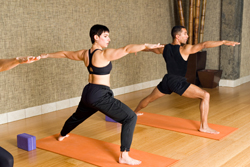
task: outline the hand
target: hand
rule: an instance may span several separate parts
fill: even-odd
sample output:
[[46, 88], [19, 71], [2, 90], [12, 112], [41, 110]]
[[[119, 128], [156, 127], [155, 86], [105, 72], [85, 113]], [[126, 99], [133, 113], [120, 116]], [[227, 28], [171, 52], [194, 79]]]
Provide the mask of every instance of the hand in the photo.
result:
[[18, 57], [17, 56], [16, 61], [17, 59], [20, 64], [28, 63], [32, 63], [36, 61], [40, 60], [41, 57], [39, 56], [37, 57], [29, 56], [27, 57]]
[[239, 45], [240, 43], [239, 42], [229, 41], [224, 41], [224, 45], [235, 46], [235, 45]]
[[42, 54], [39, 56], [43, 59], [44, 58], [48, 58], [48, 54]]
[[160, 43], [156, 44], [147, 44], [146, 42], [145, 47], [148, 49], [161, 48], [165, 47], [163, 46], [165, 45], [160, 45]]

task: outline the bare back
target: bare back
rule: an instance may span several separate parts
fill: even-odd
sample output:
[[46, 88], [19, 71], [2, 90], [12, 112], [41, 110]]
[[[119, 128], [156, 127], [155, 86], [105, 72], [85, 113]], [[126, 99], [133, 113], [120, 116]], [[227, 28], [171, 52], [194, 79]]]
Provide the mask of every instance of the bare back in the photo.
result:
[[[105, 85], [110, 87], [110, 74], [103, 75], [89, 74], [89, 80], [88, 78], [89, 83], [101, 85]], [[104, 58], [102, 50], [98, 50], [93, 54], [92, 61], [93, 66], [101, 68], [102, 67], [104, 67], [108, 65], [110, 61], [108, 61]], [[88, 50], [85, 50], [83, 53], [83, 60], [85, 64], [86, 68], [89, 64], [89, 55]], [[91, 49], [90, 52], [92, 53], [94, 50], [95, 49]]]

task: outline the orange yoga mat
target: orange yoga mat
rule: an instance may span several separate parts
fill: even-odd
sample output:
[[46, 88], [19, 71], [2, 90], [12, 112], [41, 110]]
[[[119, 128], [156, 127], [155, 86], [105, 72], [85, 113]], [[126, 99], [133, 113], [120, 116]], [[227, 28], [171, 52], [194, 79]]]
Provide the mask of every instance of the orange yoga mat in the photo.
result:
[[[60, 142], [56, 140], [58, 134], [51, 136], [38, 140], [36, 144], [38, 148], [39, 148], [60, 154], [66, 156], [80, 160], [92, 164], [99, 166], [106, 167], [128, 167], [128, 165], [118, 163], [119, 156], [120, 152], [120, 146], [115, 144], [110, 143], [74, 134], [71, 133], [69, 137]], [[160, 167], [166, 167], [172, 165], [179, 160], [176, 160], [153, 154], [133, 149], [130, 149], [130, 156], [134, 158], [142, 161], [142, 164], [135, 166], [142, 167], [151, 167], [155, 166]]]
[[200, 132], [198, 130], [200, 126], [200, 122], [186, 119], [168, 116], [150, 113], [143, 112], [143, 115], [137, 117], [137, 124], [140, 124], [168, 130], [189, 134], [212, 139], [219, 140], [223, 139], [225, 137], [236, 130], [238, 129], [236, 128], [219, 125], [213, 124], [209, 124], [209, 127], [216, 130], [220, 132], [220, 134], [211, 134]]

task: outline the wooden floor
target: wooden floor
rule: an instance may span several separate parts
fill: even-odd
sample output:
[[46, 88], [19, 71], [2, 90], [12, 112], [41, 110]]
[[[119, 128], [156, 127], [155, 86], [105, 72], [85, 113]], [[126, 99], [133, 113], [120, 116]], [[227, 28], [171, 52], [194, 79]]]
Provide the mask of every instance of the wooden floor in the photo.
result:
[[[180, 161], [172, 166], [175, 167], [237, 167], [250, 166], [250, 87], [250, 82], [234, 88], [219, 87], [214, 89], [206, 89], [211, 95], [210, 105], [209, 122], [211, 123], [240, 128], [225, 138], [221, 141], [214, 140], [185, 134], [151, 127], [142, 125], [136, 125], [132, 148], [159, 155], [179, 160]], [[83, 167], [93, 167], [94, 165], [46, 151], [38, 149], [28, 152], [17, 148], [16, 135], [22, 133], [27, 133], [35, 136], [39, 139], [58, 133], [59, 133], [66, 119], [75, 111], [76, 107], [62, 110], [6, 124], [0, 125], [0, 146], [8, 150], [14, 157], [15, 163], [14, 167], [69, 167], [74, 166]], [[199, 100], [185, 98], [175, 94], [171, 94], [163, 97], [152, 103], [142, 111], [195, 120], [199, 120], [200, 116], [199, 111]], [[120, 124], [107, 122], [105, 121], [105, 117], [102, 113], [98, 112], [83, 123], [72, 132], [73, 133], [96, 139], [102, 140], [108, 142], [118, 144], [120, 143]], [[115, 97], [134, 109], [141, 99], [151, 92], [152, 88], [143, 90]]]

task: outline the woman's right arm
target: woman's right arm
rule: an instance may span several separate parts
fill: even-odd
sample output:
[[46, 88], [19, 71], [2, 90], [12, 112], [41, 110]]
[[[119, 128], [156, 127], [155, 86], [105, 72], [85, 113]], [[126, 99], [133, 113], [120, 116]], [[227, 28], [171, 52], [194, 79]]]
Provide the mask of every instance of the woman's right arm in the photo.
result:
[[84, 56], [83, 58], [84, 52], [88, 51], [86, 50], [80, 50], [78, 51], [61, 51], [53, 53], [43, 54], [40, 55], [42, 59], [43, 58], [67, 58], [73, 60], [81, 61], [84, 60]]
[[40, 56], [36, 57], [30, 56], [26, 56], [28, 57], [18, 57], [10, 59], [0, 59], [0, 72], [9, 70], [19, 65], [19, 64], [30, 63], [37, 61], [40, 59]]

